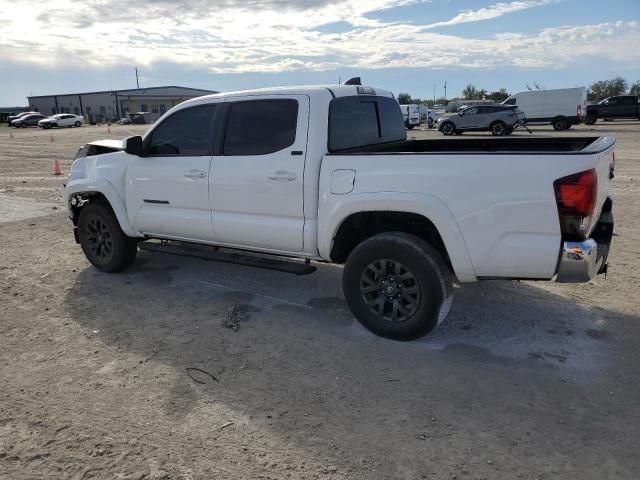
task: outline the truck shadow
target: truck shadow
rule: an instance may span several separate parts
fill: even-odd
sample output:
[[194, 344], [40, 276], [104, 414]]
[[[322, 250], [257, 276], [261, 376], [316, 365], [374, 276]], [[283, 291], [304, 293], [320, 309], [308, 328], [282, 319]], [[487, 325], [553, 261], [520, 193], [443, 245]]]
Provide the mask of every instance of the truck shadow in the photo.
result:
[[[557, 388], [558, 378], [568, 375], [591, 383], [609, 366], [606, 343], [610, 340], [607, 323], [619, 315], [602, 310], [586, 309], [569, 299], [524, 282], [489, 282], [457, 288], [451, 316], [430, 336], [415, 342], [401, 343], [375, 337], [360, 327], [350, 314], [340, 296], [340, 268], [321, 265], [317, 273], [307, 277], [142, 252], [133, 268], [119, 275], [102, 274], [91, 267], [81, 270], [65, 301], [69, 316], [107, 345], [175, 368], [184, 374], [183, 382], [168, 391], [164, 414], [182, 419], [194, 409], [200, 394], [232, 406], [268, 429], [311, 450], [333, 442], [358, 442], [385, 456], [389, 450], [419, 455], [412, 447], [392, 445], [395, 430], [418, 428], [431, 424], [431, 417], [454, 415], [463, 428], [496, 428], [505, 409], [530, 403], [530, 395], [545, 395]], [[190, 367], [206, 370], [219, 380], [214, 389], [191, 382], [185, 370]], [[545, 426], [545, 436], [562, 427], [554, 424]], [[234, 318], [234, 308], [250, 305]], [[576, 396], [575, 385], [564, 392]], [[396, 407], [384, 410], [379, 402]], [[565, 411], [561, 401], [557, 411]]]
[[[131, 339], [132, 345], [122, 345], [145, 354], [145, 348], [150, 347], [148, 335], [134, 339], [134, 332], [161, 332], [165, 342], [198, 327], [200, 340], [236, 334], [235, 330], [265, 329], [275, 338], [284, 331], [297, 336], [321, 335], [328, 340], [355, 342], [379, 348], [383, 344], [392, 349], [410, 350], [415, 355], [429, 351], [463, 350], [465, 345], [473, 350], [476, 357], [483, 350], [487, 360], [522, 361], [590, 370], [607, 336], [606, 323], [618, 314], [595, 308], [582, 307], [571, 299], [549, 291], [533, 282], [487, 281], [455, 287], [454, 305], [448, 317], [432, 334], [414, 342], [402, 343], [386, 340], [369, 333], [353, 318], [341, 294], [341, 267], [320, 265], [316, 274], [300, 277], [284, 273], [235, 265], [141, 252], [135, 264], [129, 271], [116, 275], [103, 274], [92, 268], [82, 270], [69, 294], [68, 303], [75, 317], [88, 328], [100, 330], [106, 336], [117, 333], [117, 339]], [[228, 322], [232, 307], [250, 305], [241, 316], [254, 319]]]

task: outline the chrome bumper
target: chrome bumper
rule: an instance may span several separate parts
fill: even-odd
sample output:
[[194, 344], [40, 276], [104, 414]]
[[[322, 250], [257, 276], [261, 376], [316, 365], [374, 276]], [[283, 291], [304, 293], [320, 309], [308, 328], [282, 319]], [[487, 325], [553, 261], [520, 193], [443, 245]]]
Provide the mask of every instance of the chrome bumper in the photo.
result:
[[580, 242], [573, 242], [565, 241], [563, 244], [556, 282], [563, 283], [579, 283], [588, 282], [600, 271], [602, 262], [607, 260], [603, 257], [598, 258], [598, 245], [595, 240], [590, 238]]

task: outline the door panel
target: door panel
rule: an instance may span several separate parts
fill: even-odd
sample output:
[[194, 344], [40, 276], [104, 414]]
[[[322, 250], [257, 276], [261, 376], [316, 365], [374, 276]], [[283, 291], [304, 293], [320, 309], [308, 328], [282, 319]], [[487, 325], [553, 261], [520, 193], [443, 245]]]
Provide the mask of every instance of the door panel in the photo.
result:
[[304, 222], [303, 205], [303, 177], [306, 154], [309, 107], [309, 97], [302, 95], [272, 95], [253, 100], [249, 97], [235, 98], [225, 106], [228, 110], [225, 137], [220, 155], [213, 157], [211, 168], [210, 195], [213, 228], [219, 242], [232, 245], [295, 252], [302, 251]]
[[130, 220], [135, 229], [146, 234], [210, 241], [214, 238], [209, 201], [209, 173], [213, 147], [212, 126], [215, 109], [215, 103], [180, 110], [167, 118], [150, 132], [145, 141], [146, 157], [135, 157], [128, 168], [126, 178], [126, 202]]

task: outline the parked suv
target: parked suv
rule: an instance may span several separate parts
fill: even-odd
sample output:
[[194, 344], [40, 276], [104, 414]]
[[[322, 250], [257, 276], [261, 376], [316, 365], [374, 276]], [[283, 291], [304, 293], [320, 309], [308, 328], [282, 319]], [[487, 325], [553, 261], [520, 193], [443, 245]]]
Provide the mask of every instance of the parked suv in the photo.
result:
[[523, 113], [518, 111], [516, 106], [494, 105], [481, 105], [479, 106], [470, 106], [456, 113], [444, 114], [438, 120], [438, 130], [445, 135], [461, 134], [466, 131], [489, 131], [494, 135], [509, 135], [519, 124], [524, 124], [525, 118]]

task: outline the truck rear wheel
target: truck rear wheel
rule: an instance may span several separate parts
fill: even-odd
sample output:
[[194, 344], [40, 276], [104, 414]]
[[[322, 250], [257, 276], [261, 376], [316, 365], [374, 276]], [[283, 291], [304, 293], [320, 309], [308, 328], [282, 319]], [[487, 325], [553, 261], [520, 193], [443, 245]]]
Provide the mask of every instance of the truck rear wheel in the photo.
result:
[[595, 115], [588, 115], [585, 120], [585, 124], [588, 125], [593, 125], [595, 124], [597, 120], [597, 116]]
[[104, 205], [94, 203], [83, 207], [80, 213], [78, 224], [78, 236], [83, 252], [90, 263], [103, 272], [117, 272], [125, 269], [131, 265], [135, 260], [137, 252], [137, 244], [136, 240], [125, 235], [112, 211]]
[[567, 129], [569, 125], [565, 117], [558, 117], [554, 119], [553, 118], [552, 125], [554, 129], [554, 130], [559, 131], [565, 130]]
[[452, 300], [452, 283], [450, 271], [439, 253], [429, 244], [417, 236], [400, 232], [390, 232], [376, 235], [359, 244], [350, 254], [345, 265], [343, 275], [343, 289], [346, 300], [353, 314], [365, 328], [378, 335], [395, 340], [408, 341], [421, 337], [429, 333], [447, 316]]

